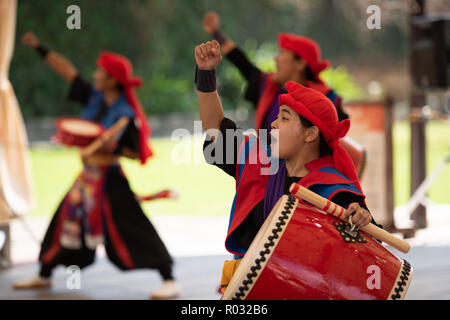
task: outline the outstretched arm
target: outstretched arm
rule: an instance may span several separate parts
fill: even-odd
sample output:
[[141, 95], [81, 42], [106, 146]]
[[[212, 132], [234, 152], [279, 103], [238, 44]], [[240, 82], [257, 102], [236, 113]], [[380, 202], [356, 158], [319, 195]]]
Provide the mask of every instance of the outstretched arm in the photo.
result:
[[246, 79], [248, 86], [245, 96], [246, 99], [250, 101], [256, 106], [259, 99], [262, 71], [257, 67], [248, 59], [243, 51], [236, 46], [234, 42], [224, 35], [220, 29], [220, 18], [215, 12], [209, 12], [204, 16], [203, 25], [204, 30], [217, 40], [221, 46], [222, 53], [227, 57], [227, 59], [237, 67], [244, 78]]
[[22, 36], [22, 43], [38, 51], [43, 55], [46, 62], [53, 71], [64, 79], [67, 83], [72, 83], [78, 74], [78, 70], [75, 68], [71, 62], [61, 55], [53, 51], [49, 51], [42, 47], [38, 39], [33, 32], [29, 31]]
[[203, 23], [203, 27], [205, 31], [213, 36], [219, 42], [222, 53], [226, 56], [236, 47], [235, 43], [223, 34], [220, 29], [220, 19], [217, 13], [213, 12], [209, 12], [204, 16]]
[[[221, 102], [215, 86], [215, 71], [216, 67], [222, 58], [220, 51], [220, 45], [215, 39], [211, 42], [207, 42], [195, 47], [195, 57], [198, 69], [197, 72], [197, 92], [200, 118], [202, 122], [203, 129], [206, 131], [213, 129], [219, 130], [220, 124], [224, 117], [224, 114]], [[214, 88], [206, 88], [211, 86], [212, 83]]]

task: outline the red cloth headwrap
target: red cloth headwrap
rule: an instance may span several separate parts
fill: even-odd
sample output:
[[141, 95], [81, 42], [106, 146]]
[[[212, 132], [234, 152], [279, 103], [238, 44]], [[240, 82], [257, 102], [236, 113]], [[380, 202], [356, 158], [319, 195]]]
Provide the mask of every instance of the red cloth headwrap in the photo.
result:
[[138, 121], [140, 155], [141, 162], [143, 165], [146, 161], [153, 153], [150, 148], [148, 140], [151, 133], [151, 129], [147, 121], [147, 119], [134, 90], [133, 87], [142, 85], [142, 79], [138, 77], [133, 77], [133, 69], [129, 60], [125, 57], [112, 52], [102, 51], [99, 58], [97, 60], [97, 65], [102, 68], [117, 80], [125, 89], [125, 95], [127, 100], [130, 104], [135, 112], [136, 117]]
[[350, 128], [350, 120], [346, 119], [339, 122], [336, 109], [334, 105], [327, 97], [313, 89], [307, 88], [301, 85], [291, 81], [285, 85], [289, 93], [279, 95], [279, 106], [285, 104], [294, 110], [300, 115], [305, 118], [318, 127], [320, 132], [329, 145], [333, 152], [333, 161], [335, 168], [349, 179], [355, 182], [358, 188], [362, 191], [354, 165], [346, 150], [341, 147], [339, 143], [339, 139], [345, 136]]
[[328, 60], [321, 60], [321, 51], [319, 46], [316, 42], [309, 38], [292, 34], [285, 33], [281, 33], [278, 37], [279, 43], [279, 47], [293, 52], [298, 56], [305, 60], [311, 70], [319, 82], [322, 82], [318, 76], [320, 72], [329, 67], [330, 64]]

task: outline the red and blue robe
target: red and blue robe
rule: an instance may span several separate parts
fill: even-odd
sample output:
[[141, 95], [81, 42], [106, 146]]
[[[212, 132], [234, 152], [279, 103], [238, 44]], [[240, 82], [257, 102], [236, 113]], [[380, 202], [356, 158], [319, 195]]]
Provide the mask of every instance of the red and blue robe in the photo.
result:
[[[362, 192], [359, 191], [354, 182], [350, 181], [333, 167], [331, 156], [326, 156], [315, 160], [305, 165], [310, 173], [304, 177], [289, 177], [286, 172], [285, 161], [270, 157], [270, 148], [261, 140], [252, 135], [245, 136], [243, 130], [237, 128], [235, 123], [228, 118], [224, 118], [219, 126], [221, 134], [213, 143], [210, 138], [205, 140], [204, 147], [205, 158], [207, 162], [216, 166], [235, 179], [236, 193], [233, 201], [230, 215], [227, 235], [225, 243], [226, 249], [240, 259], [245, 253], [268, 214], [280, 197], [284, 194], [289, 194], [289, 186], [295, 182], [299, 182], [306, 187], [346, 208], [351, 202], [356, 202], [367, 209]], [[235, 135], [226, 135], [231, 130]], [[216, 152], [219, 147], [224, 147], [220, 152]], [[219, 154], [224, 158], [218, 160]], [[232, 151], [234, 156], [230, 157]]]
[[[278, 200], [283, 194], [283, 187], [286, 176], [285, 162], [270, 157], [270, 149], [260, 139], [252, 135], [246, 138], [239, 149], [238, 157], [239, 161], [236, 167], [236, 193], [233, 201], [225, 244], [228, 251], [238, 257], [244, 255], [248, 249], [239, 244], [234, 237], [234, 232], [258, 203], [264, 200], [264, 219], [266, 218]], [[364, 194], [357, 188], [355, 184], [334, 168], [331, 156], [326, 156], [315, 160], [305, 165], [309, 172], [305, 177], [301, 178], [300, 184], [309, 189], [330, 200], [339, 193], [344, 192], [354, 194], [365, 207]], [[270, 176], [268, 172], [276, 172]]]

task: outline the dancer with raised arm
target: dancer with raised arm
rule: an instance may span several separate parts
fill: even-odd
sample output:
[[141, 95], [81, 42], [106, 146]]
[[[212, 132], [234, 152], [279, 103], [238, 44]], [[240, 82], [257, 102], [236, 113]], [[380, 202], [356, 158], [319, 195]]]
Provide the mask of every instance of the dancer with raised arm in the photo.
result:
[[150, 296], [155, 299], [169, 299], [177, 296], [180, 289], [173, 276], [172, 268], [173, 260], [154, 227], [145, 215], [136, 196], [132, 191], [120, 165], [119, 158], [124, 156], [139, 160], [143, 165], [152, 154], [148, 141], [151, 131], [134, 89], [142, 84], [142, 80], [134, 76], [131, 63], [126, 57], [110, 52], [102, 52], [97, 61], [97, 68], [93, 75], [93, 85], [84, 80], [75, 67], [65, 57], [44, 47], [32, 32], [27, 32], [21, 41], [39, 53], [52, 70], [70, 84], [69, 99], [85, 105], [80, 118], [98, 123], [106, 129], [105, 133], [81, 150], [83, 169], [73, 185], [60, 204], [48, 228], [42, 243], [39, 259], [41, 267], [39, 275], [27, 281], [16, 283], [12, 286], [17, 289], [50, 287], [52, 270], [58, 265], [76, 265], [81, 269], [94, 262], [97, 245], [104, 244], [109, 260], [122, 270], [141, 268], [157, 269], [164, 281], [164, 285]]
[[275, 73], [265, 73], [248, 60], [244, 52], [228, 37], [220, 30], [220, 18], [216, 12], [209, 12], [203, 18], [203, 29], [219, 42], [223, 55], [237, 67], [247, 82], [246, 99], [253, 103], [256, 109], [255, 120], [255, 130], [266, 129], [270, 132], [272, 122], [276, 119], [278, 112], [278, 99], [281, 94], [286, 93], [285, 85], [289, 80], [318, 91], [327, 96], [335, 105], [339, 120], [347, 119], [348, 115], [342, 110], [342, 99], [320, 79], [320, 73], [331, 65], [327, 60], [321, 60], [321, 51], [319, 45], [312, 39], [294, 34], [280, 33], [278, 37], [279, 52], [275, 58], [276, 68]]

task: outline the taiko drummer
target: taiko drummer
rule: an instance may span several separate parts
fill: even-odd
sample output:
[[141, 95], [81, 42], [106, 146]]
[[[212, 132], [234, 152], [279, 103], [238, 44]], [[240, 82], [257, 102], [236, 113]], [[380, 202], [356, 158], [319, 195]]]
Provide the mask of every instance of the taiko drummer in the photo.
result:
[[259, 229], [279, 198], [284, 194], [289, 194], [289, 186], [295, 182], [346, 208], [345, 218], [351, 215], [353, 224], [359, 227], [375, 222], [367, 208], [364, 195], [357, 177], [354, 166], [348, 154], [339, 144], [339, 139], [345, 136], [351, 124], [348, 119], [339, 122], [335, 106], [326, 96], [314, 90], [293, 82], [286, 83], [287, 93], [279, 96], [279, 110], [276, 118], [271, 124], [271, 145], [268, 147], [254, 135], [245, 135], [232, 120], [225, 118], [220, 99], [216, 89], [216, 79], [215, 70], [222, 58], [219, 43], [214, 40], [195, 47], [195, 56], [197, 64], [196, 79], [200, 117], [204, 128], [208, 133], [204, 146], [204, 154], [207, 162], [217, 166], [236, 180], [236, 192], [232, 206], [225, 244], [227, 250], [234, 255], [235, 260], [225, 262], [222, 277], [222, 287], [226, 287], [237, 265], [246, 252]]

